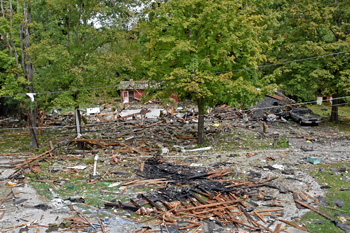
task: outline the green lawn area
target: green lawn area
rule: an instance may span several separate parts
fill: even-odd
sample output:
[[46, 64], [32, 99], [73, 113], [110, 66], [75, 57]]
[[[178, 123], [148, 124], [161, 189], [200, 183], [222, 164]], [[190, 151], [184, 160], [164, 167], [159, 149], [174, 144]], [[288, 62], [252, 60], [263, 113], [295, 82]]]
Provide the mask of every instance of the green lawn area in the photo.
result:
[[307, 105], [306, 107], [310, 108], [314, 113], [319, 114], [322, 118], [322, 122], [321, 127], [322, 125], [327, 126], [334, 127], [341, 131], [348, 133], [350, 133], [350, 106], [339, 106], [338, 110], [339, 118], [339, 122], [337, 123], [331, 122], [329, 121], [331, 113], [331, 106], [327, 105]]
[[[335, 172], [330, 169], [339, 168], [350, 167], [350, 162], [343, 163], [323, 164], [315, 165], [313, 170], [310, 173], [318, 182], [321, 186], [330, 186], [330, 189], [325, 189], [327, 193], [326, 194], [325, 200], [329, 202], [329, 205], [320, 206], [318, 209], [321, 211], [334, 218], [334, 220], [345, 224], [350, 222], [350, 218], [345, 218], [345, 219], [340, 216], [336, 216], [336, 213], [345, 214], [350, 215], [350, 181], [344, 181], [343, 179], [350, 176], [349, 172]], [[301, 221], [306, 227], [310, 232], [318, 233], [327, 232], [345, 232], [337, 227], [329, 220], [323, 217], [316, 213], [311, 211], [306, 214], [302, 217]], [[332, 202], [336, 199], [340, 199], [345, 203], [343, 207], [339, 207], [335, 208], [336, 205]]]
[[[322, 116], [330, 116], [331, 114], [331, 106], [329, 105], [324, 104], [322, 105], [307, 105], [307, 107], [311, 109], [314, 112]], [[340, 117], [350, 117], [350, 106], [338, 106], [338, 113]]]

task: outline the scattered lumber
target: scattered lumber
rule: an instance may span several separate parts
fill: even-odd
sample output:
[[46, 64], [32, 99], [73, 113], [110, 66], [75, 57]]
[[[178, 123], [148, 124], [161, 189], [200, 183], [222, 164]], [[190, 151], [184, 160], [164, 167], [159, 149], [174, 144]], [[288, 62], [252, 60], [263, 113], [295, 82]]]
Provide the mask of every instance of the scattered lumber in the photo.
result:
[[282, 222], [283, 222], [296, 228], [300, 230], [307, 231], [309, 231], [307, 229], [298, 225], [283, 219], [275, 219]]
[[[152, 194], [141, 194], [139, 200], [132, 199], [128, 202], [106, 203], [104, 208], [119, 208], [136, 212], [138, 214], [155, 217], [163, 223], [171, 225], [175, 224], [179, 221], [189, 223], [180, 229], [187, 230], [194, 232], [202, 230], [201, 222], [209, 219], [220, 222], [225, 225], [230, 224], [236, 227], [237, 229], [268, 232], [281, 232], [281, 224], [276, 222], [275, 216], [284, 216], [284, 208], [271, 205], [271, 201], [279, 202], [279, 200], [273, 198], [264, 193], [260, 188], [265, 187], [270, 188], [274, 186], [270, 183], [278, 177], [268, 177], [257, 180], [230, 179], [224, 178], [233, 172], [231, 169], [221, 169], [213, 171], [199, 171], [185, 165], [177, 165], [163, 162], [160, 157], [154, 157], [144, 161], [142, 176], [147, 179], [131, 181], [123, 184], [126, 185], [144, 185], [168, 182], [166, 186], [159, 189]], [[259, 200], [267, 203], [258, 205], [251, 205], [247, 200], [257, 198], [259, 193]], [[273, 221], [277, 224], [274, 229], [270, 228]], [[145, 207], [148, 203], [152, 208]], [[283, 222], [289, 224], [289, 221]]]
[[49, 154], [56, 148], [52, 147], [51, 148], [51, 149], [37, 156], [35, 156], [26, 160], [26, 161], [16, 166], [15, 169], [18, 169], [34, 161], [36, 161], [40, 159], [45, 155]]
[[163, 178], [161, 179], [154, 179], [140, 180], [136, 180], [122, 184], [124, 186], [139, 186], [156, 185], [164, 185], [164, 184], [173, 182], [175, 182], [171, 180], [167, 180]]

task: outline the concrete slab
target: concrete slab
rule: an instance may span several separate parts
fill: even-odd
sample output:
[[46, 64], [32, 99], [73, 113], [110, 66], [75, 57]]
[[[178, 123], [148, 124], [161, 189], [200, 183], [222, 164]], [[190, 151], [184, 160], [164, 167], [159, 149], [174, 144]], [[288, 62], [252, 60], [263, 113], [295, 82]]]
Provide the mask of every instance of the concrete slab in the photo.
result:
[[[1, 218], [0, 221], [0, 232], [15, 233], [19, 232], [38, 233], [45, 233], [49, 224], [56, 224], [61, 222], [67, 217], [71, 216], [71, 212], [67, 206], [63, 205], [54, 205], [53, 202], [37, 194], [36, 190], [27, 183], [17, 186], [9, 186], [7, 182], [11, 181], [6, 178], [15, 171], [12, 169], [0, 168], [0, 199], [7, 197], [8, 195], [15, 194], [4, 201], [1, 206], [0, 213]], [[0, 162], [8, 162], [9, 160], [0, 159]], [[29, 226], [27, 232], [25, 226]]]

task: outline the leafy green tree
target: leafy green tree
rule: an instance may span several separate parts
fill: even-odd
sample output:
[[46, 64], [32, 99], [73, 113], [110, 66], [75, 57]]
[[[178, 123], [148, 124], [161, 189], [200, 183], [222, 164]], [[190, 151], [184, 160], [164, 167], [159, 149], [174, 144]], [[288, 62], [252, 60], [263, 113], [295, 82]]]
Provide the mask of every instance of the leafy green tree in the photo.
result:
[[[58, 93], [49, 96], [49, 103], [64, 106], [70, 106], [85, 102], [89, 102], [95, 94], [109, 93], [114, 95], [115, 89], [111, 89], [96, 91], [85, 91], [65, 93], [59, 91], [92, 88], [103, 86], [114, 86], [118, 84], [120, 79], [127, 79], [142, 75], [137, 59], [140, 55], [140, 48], [136, 32], [129, 30], [138, 13], [131, 10], [143, 3], [139, 0], [116, 1], [54, 0], [49, 1], [33, 0], [28, 6], [32, 21], [29, 25], [30, 37], [30, 47], [26, 51], [31, 58], [31, 62], [35, 69], [33, 82], [36, 92], [48, 91]], [[2, 27], [9, 46], [3, 45], [6, 50], [5, 54], [10, 54], [12, 67], [18, 59], [14, 57], [14, 49], [20, 47], [20, 37], [19, 33], [13, 33], [14, 42], [16, 46], [11, 45], [10, 32], [18, 32], [18, 26], [14, 23], [14, 30], [10, 30], [10, 20], [8, 12], [4, 12], [2, 19], [6, 24]], [[13, 85], [4, 85], [1, 91], [3, 96], [25, 92], [19, 89], [14, 89]], [[15, 71], [3, 78], [8, 82], [13, 81], [19, 86], [19, 81], [26, 81], [20, 77], [11, 77], [17, 73]], [[17, 70], [21, 77], [22, 68], [21, 63], [22, 57], [19, 53], [19, 65], [17, 61]], [[45, 101], [46, 96], [42, 95], [35, 98], [41, 104]], [[18, 8], [23, 8], [25, 1], [18, 1]], [[23, 14], [16, 13], [13, 17], [23, 18]], [[8, 7], [8, 1], [6, 1], [5, 11], [12, 8]], [[17, 19], [12, 21], [17, 22]]]
[[[31, 32], [29, 28], [32, 22], [31, 17], [30, 2], [25, 0], [13, 2], [12, 0], [6, 2], [2, 0], [0, 1], [1, 11], [1, 28], [0, 28], [2, 35], [5, 39], [9, 54], [10, 61], [14, 59], [16, 64], [14, 69], [10, 66], [6, 69], [7, 65], [2, 67], [5, 71], [0, 80], [4, 85], [1, 88], [1, 94], [17, 94], [12, 92], [14, 92], [19, 90], [23, 92], [34, 93], [33, 74], [34, 69], [29, 52], [29, 50], [31, 43], [30, 34]], [[38, 143], [36, 135], [36, 115], [35, 106], [28, 101], [27, 102], [27, 108], [26, 112], [28, 117], [28, 126], [30, 130], [31, 147], [36, 148], [38, 147]]]
[[[126, 78], [136, 70], [136, 64], [133, 58], [138, 56], [138, 48], [135, 40], [130, 39], [134, 36], [128, 29], [128, 22], [131, 15], [128, 9], [128, 4], [135, 1], [126, 1], [122, 4], [114, 1], [87, 1], [81, 0], [69, 1], [54, 0], [50, 1], [39, 1], [32, 17], [36, 20], [34, 36], [41, 39], [35, 41], [30, 50], [36, 69], [36, 84], [40, 90], [56, 91], [93, 88], [101, 86], [115, 86], [121, 78]], [[98, 91], [83, 91], [59, 94], [51, 97], [54, 104], [68, 106], [91, 101], [96, 92], [106, 92], [106, 90]], [[108, 89], [107, 93], [115, 93], [115, 89]]]
[[[49, 96], [48, 104], [67, 106], [76, 106], [83, 102], [92, 102], [93, 95], [102, 95], [104, 90], [63, 92], [67, 90], [86, 89], [102, 86], [115, 86], [121, 78], [127, 79], [131, 76], [141, 74], [138, 63], [135, 58], [141, 55], [135, 32], [129, 30], [132, 24], [132, 19], [136, 19], [136, 13], [132, 12], [130, 7], [135, 7], [143, 2], [136, 0], [119, 1], [79, 0], [52, 0], [48, 1], [38, 0], [19, 0], [15, 2], [11, 0], [1, 0], [1, 22], [0, 29], [1, 37], [6, 39], [1, 41], [0, 62], [1, 68], [0, 80], [1, 86], [0, 95], [9, 95], [22, 94], [28, 92], [42, 92], [46, 91], [56, 93]], [[35, 106], [31, 104], [30, 119], [35, 127], [35, 109], [43, 105], [46, 99], [46, 95], [37, 95], [35, 99]], [[107, 93], [113, 95], [116, 91], [111, 88]]]
[[[303, 100], [314, 100], [316, 95], [321, 91], [323, 96], [332, 96], [336, 99], [333, 102], [331, 118], [332, 121], [338, 121], [338, 97], [342, 95], [348, 95], [350, 88], [350, 76], [349, 53], [342, 53], [345, 51], [350, 51], [350, 26], [349, 22], [350, 18], [350, 2], [346, 0], [329, 1], [321, 0], [312, 1], [310, 0], [295, 0], [291, 1], [280, 1], [281, 13], [280, 26], [276, 28], [276, 34], [279, 38], [274, 57], [280, 62], [319, 56], [324, 57], [297, 62], [282, 66], [275, 70], [273, 75], [282, 88], [290, 91], [294, 93], [298, 93]], [[335, 54], [331, 56], [324, 56], [322, 55]]]
[[[198, 143], [204, 143], [204, 111], [206, 106], [211, 106], [222, 103], [238, 106], [249, 106], [253, 103], [267, 91], [266, 81], [258, 69], [243, 69], [256, 66], [266, 60], [264, 52], [269, 45], [268, 41], [264, 40], [263, 30], [270, 19], [268, 14], [270, 1], [206, 0], [178, 0], [176, 1], [159, 1], [151, 5], [148, 15], [148, 24], [144, 28], [149, 28], [143, 32], [147, 39], [146, 47], [148, 48], [149, 55], [144, 64], [148, 70], [148, 74], [151, 79], [161, 82], [164, 92], [174, 92], [183, 98], [191, 98], [197, 102], [199, 111], [198, 134]], [[233, 70], [235, 72], [225, 72]]]

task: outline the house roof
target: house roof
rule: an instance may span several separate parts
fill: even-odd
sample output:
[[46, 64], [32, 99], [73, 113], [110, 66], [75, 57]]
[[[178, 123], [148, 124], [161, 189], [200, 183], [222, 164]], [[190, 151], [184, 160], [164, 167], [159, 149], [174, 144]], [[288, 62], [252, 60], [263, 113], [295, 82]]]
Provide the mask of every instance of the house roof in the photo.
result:
[[131, 80], [129, 81], [121, 81], [119, 85], [119, 90], [136, 90], [134, 89], [142, 90], [150, 88], [157, 88], [161, 85], [160, 84], [153, 81], [135, 81]]
[[274, 95], [266, 95], [268, 96], [275, 99], [282, 101], [286, 103], [291, 104], [295, 103], [295, 101], [285, 96], [282, 92], [277, 91], [276, 90]]

